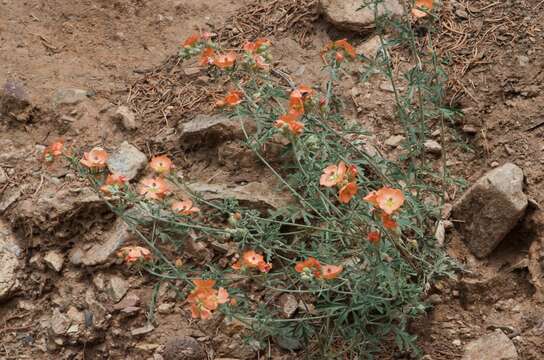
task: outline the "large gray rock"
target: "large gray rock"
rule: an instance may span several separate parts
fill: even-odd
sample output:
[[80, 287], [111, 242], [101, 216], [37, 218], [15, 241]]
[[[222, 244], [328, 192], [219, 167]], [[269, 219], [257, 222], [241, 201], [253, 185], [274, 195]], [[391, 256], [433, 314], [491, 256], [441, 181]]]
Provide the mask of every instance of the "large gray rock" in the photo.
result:
[[78, 265], [93, 266], [103, 264], [110, 260], [114, 260], [113, 256], [118, 249], [127, 241], [131, 238], [128, 225], [121, 219], [117, 219], [111, 230], [102, 237], [103, 241], [98, 241], [92, 244], [84, 243], [77, 243], [70, 252], [69, 259], [73, 264]]
[[[327, 20], [340, 29], [357, 31], [362, 32], [374, 27], [375, 19], [375, 12], [372, 4], [360, 10], [363, 3], [361, 0], [320, 0], [321, 9]], [[393, 16], [398, 16], [402, 15], [404, 10], [402, 4], [397, 0], [384, 0], [378, 7], [378, 17], [387, 13]]]
[[254, 122], [246, 118], [230, 118], [224, 115], [216, 115], [212, 116], [204, 115], [199, 115], [190, 121], [180, 125], [180, 140], [182, 147], [191, 147], [202, 144], [208, 146], [234, 139], [245, 139], [244, 129], [247, 134], [255, 132], [255, 127]]
[[497, 329], [492, 333], [485, 335], [474, 341], [473, 341], [466, 345], [464, 354], [462, 360], [518, 360], [518, 355], [515, 347], [512, 342], [501, 330]]
[[137, 176], [139, 171], [143, 169], [147, 164], [147, 158], [145, 154], [132, 145], [125, 141], [119, 147], [114, 153], [112, 153], [107, 162], [107, 166], [111, 172], [124, 176], [128, 180], [132, 180]]
[[490, 254], [517, 223], [523, 215], [528, 204], [527, 196], [523, 192], [523, 170], [514, 164], [508, 163], [487, 173], [476, 182], [454, 205], [452, 214], [458, 230], [475, 256], [482, 258]]
[[4, 221], [0, 221], [0, 301], [7, 300], [19, 288], [19, 283], [17, 279], [17, 272], [20, 266], [18, 258], [21, 252], [21, 251], [16, 242], [15, 238], [8, 225]]
[[279, 209], [288, 205], [293, 200], [290, 196], [283, 192], [274, 191], [274, 187], [269, 184], [258, 182], [252, 182], [245, 185], [235, 186], [231, 187], [224, 184], [195, 183], [189, 184], [189, 188], [193, 191], [200, 193], [205, 200], [222, 200], [231, 198], [239, 201], [240, 205], [261, 210], [271, 209]]

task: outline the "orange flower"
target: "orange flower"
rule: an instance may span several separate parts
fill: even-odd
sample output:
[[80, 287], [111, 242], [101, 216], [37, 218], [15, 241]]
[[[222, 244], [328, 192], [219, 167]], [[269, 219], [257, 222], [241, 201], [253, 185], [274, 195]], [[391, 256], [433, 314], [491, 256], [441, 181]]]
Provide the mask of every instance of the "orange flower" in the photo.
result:
[[340, 52], [336, 52], [335, 55], [335, 59], [337, 63], [339, 63], [343, 62], [345, 58], [343, 54]]
[[[417, 18], [421, 18], [427, 16], [428, 14], [426, 13], [429, 11], [433, 9], [433, 0], [416, 0], [414, 8], [412, 10], [412, 15]], [[427, 12], [422, 11], [420, 8], [424, 8]]]
[[146, 248], [138, 246], [128, 246], [120, 249], [117, 255], [125, 260], [126, 263], [129, 264], [140, 261], [148, 261], [152, 259], [151, 252]]
[[343, 266], [329, 265], [323, 265], [321, 270], [322, 272], [320, 278], [327, 280], [336, 279], [343, 270]]
[[253, 59], [255, 62], [255, 67], [264, 70], [269, 70], [270, 66], [270, 64], [268, 64], [263, 56], [259, 55], [255, 55], [254, 54]]
[[321, 273], [321, 266], [320, 262], [316, 259], [312, 257], [308, 257], [306, 260], [299, 262], [296, 263], [295, 267], [295, 271], [296, 271], [300, 273], [306, 273], [308, 272], [312, 274], [316, 277], [319, 277]]
[[272, 269], [272, 264], [264, 262], [264, 256], [252, 250], [248, 251], [244, 252], [241, 259], [231, 266], [233, 269], [238, 270], [246, 268], [250, 269], [255, 268], [262, 272], [268, 272]]
[[185, 48], [190, 48], [194, 46], [199, 40], [200, 42], [201, 36], [198, 34], [194, 34], [192, 35], [191, 35], [184, 41], [183, 46]]
[[347, 168], [347, 177], [349, 181], [351, 181], [355, 180], [358, 174], [358, 171], [356, 166], [354, 165], [348, 165]]
[[296, 117], [292, 114], [285, 114], [278, 119], [274, 124], [276, 128], [288, 130], [290, 132], [294, 135], [297, 136], [301, 134], [304, 128], [304, 124], [298, 121]]
[[107, 194], [111, 194], [112, 192], [117, 191], [126, 184], [126, 177], [118, 174], [109, 174], [106, 179], [104, 185], [100, 187], [101, 191]]
[[64, 140], [61, 139], [51, 144], [45, 149], [44, 150], [43, 155], [44, 159], [46, 162], [50, 162], [54, 161], [55, 158], [61, 155], [62, 155], [64, 148]]
[[390, 215], [397, 210], [403, 205], [404, 201], [404, 196], [401, 190], [389, 188], [388, 187], [384, 187], [377, 191], [376, 196], [376, 201], [380, 209], [382, 209], [386, 214]]
[[254, 42], [246, 42], [243, 47], [244, 51], [246, 51], [252, 53], [263, 51], [267, 49], [267, 48], [271, 46], [271, 41], [265, 38], [261, 38], [259, 39], [258, 39]]
[[200, 64], [201, 66], [205, 66], [213, 64], [215, 52], [213, 48], [208, 48], [210, 47], [206, 48], [202, 51], [200, 59]]
[[382, 213], [381, 214], [381, 219], [384, 227], [391, 230], [396, 229], [396, 228], [398, 225], [392, 217], [388, 214], [384, 212]]
[[148, 177], [149, 178], [142, 179], [139, 184], [137, 190], [139, 194], [150, 200], [161, 200], [170, 193], [169, 187], [166, 181], [162, 178]]
[[229, 68], [233, 66], [235, 62], [237, 57], [235, 53], [231, 52], [230, 52], [226, 54], [216, 54], [213, 59], [213, 64], [217, 66], [219, 68], [223, 70]]
[[80, 161], [81, 164], [90, 169], [102, 169], [106, 167], [106, 163], [108, 159], [108, 155], [106, 151], [100, 147], [95, 147], [89, 152], [84, 152], [83, 158]]
[[225, 97], [224, 99], [217, 102], [216, 105], [219, 106], [223, 106], [227, 105], [232, 107], [237, 105], [241, 103], [242, 101], [243, 93], [239, 91], [235, 90], [231, 90]]
[[327, 187], [332, 187], [343, 182], [347, 169], [346, 165], [344, 161], [340, 161], [337, 165], [330, 165], [323, 170], [323, 173], [320, 178], [320, 185]]
[[172, 161], [169, 157], [165, 155], [160, 155], [162, 156], [157, 156], [153, 157], [151, 161], [149, 163], [149, 167], [156, 173], [160, 175], [164, 175], [170, 173], [171, 169], [175, 167]]
[[347, 55], [353, 59], [356, 58], [356, 52], [354, 47], [344, 38], [345, 39], [338, 40], [334, 42], [334, 48], [341, 49], [343, 49]]
[[304, 109], [304, 105], [303, 101], [301, 97], [295, 97], [291, 96], [289, 100], [289, 114], [290, 114], [298, 118], [299, 117], [303, 115], [305, 111]]
[[363, 199], [371, 204], [376, 207], [378, 206], [377, 197], [377, 192], [375, 191], [371, 191], [370, 193], [366, 195]]
[[379, 231], [370, 231], [367, 237], [370, 242], [374, 243], [378, 243], [380, 240], [381, 236]]
[[229, 294], [224, 288], [214, 289], [215, 281], [213, 280], [208, 280], [196, 279], [192, 281], [195, 285], [195, 289], [187, 296], [187, 301], [191, 306], [191, 314], [193, 318], [209, 319], [211, 316], [213, 311], [218, 308], [219, 304], [223, 304], [229, 302]]
[[345, 204], [349, 203], [351, 199], [355, 196], [358, 190], [357, 184], [354, 182], [350, 182], [345, 185], [339, 190], [339, 201]]
[[171, 206], [172, 211], [173, 211], [178, 214], [183, 215], [191, 215], [200, 211], [200, 209], [196, 207], [193, 206], [193, 201], [189, 199], [181, 201], [174, 201]]

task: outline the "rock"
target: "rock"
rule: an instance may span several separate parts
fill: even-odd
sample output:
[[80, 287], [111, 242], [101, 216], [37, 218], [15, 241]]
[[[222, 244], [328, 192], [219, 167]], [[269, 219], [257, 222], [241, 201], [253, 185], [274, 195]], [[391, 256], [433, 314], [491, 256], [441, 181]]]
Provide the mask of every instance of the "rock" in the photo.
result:
[[206, 359], [206, 353], [197, 340], [192, 337], [186, 336], [181, 336], [179, 337], [174, 337], [168, 340], [165, 345], [164, 348], [163, 356], [165, 360], [202, 360]]
[[[18, 202], [9, 210], [15, 220], [15, 225], [36, 233], [44, 232], [49, 233], [54, 233], [54, 239], [66, 238], [70, 238], [84, 230], [81, 226], [71, 226], [71, 222], [75, 219], [79, 222], [83, 219], [90, 217], [94, 218], [98, 218], [103, 214], [110, 211], [108, 207], [91, 188], [87, 188], [71, 189], [67, 188], [59, 190], [56, 187], [43, 189], [38, 198], [39, 199], [31, 198]], [[62, 233], [58, 231], [62, 226]]]
[[384, 141], [385, 145], [392, 147], [396, 147], [400, 146], [405, 139], [405, 137], [401, 135], [390, 136], [387, 140]]
[[439, 247], [441, 247], [444, 245], [445, 239], [445, 225], [443, 220], [439, 220], [435, 232], [435, 238]]
[[298, 308], [298, 302], [295, 296], [291, 294], [285, 293], [280, 296], [279, 300], [279, 304], [281, 313], [282, 316], [286, 318], [291, 318], [297, 310]]
[[112, 117], [112, 120], [116, 121], [120, 121], [124, 128], [128, 130], [134, 130], [138, 128], [138, 125], [136, 121], [136, 115], [126, 106], [123, 105], [118, 107]]
[[375, 59], [380, 49], [381, 45], [380, 37], [377, 35], [375, 35], [363, 43], [357, 46], [356, 48], [356, 52], [358, 55], [362, 55], [367, 58], [373, 60]]
[[237, 139], [245, 139], [244, 129], [248, 135], [255, 131], [255, 125], [252, 120], [245, 118], [229, 118], [224, 115], [216, 115], [212, 116], [204, 115], [198, 115], [192, 120], [180, 125], [180, 143], [183, 148], [193, 147], [202, 144], [209, 146], [230, 140]]
[[64, 261], [64, 254], [56, 250], [51, 251], [47, 252], [43, 259], [43, 260], [48, 267], [57, 272], [60, 272], [62, 269]]
[[501, 330], [498, 329], [493, 332], [483, 336], [476, 340], [471, 342], [465, 346], [465, 351], [462, 360], [518, 360], [518, 355], [516, 349], [513, 343]]
[[74, 105], [86, 100], [89, 95], [88, 91], [80, 89], [70, 88], [72, 89], [58, 89], [55, 94], [53, 98], [53, 102], [57, 105]]
[[524, 55], [519, 55], [518, 57], [517, 55], [519, 65], [523, 67], [525, 67], [529, 65], [530, 61], [529, 57], [528, 57]]
[[52, 332], [56, 335], [65, 335], [71, 323], [70, 319], [60, 312], [59, 309], [55, 308], [51, 317], [50, 324]]
[[155, 329], [153, 325], [148, 323], [144, 326], [139, 328], [132, 329], [131, 331], [131, 335], [133, 336], [137, 336], [146, 334], [151, 332]]
[[131, 292], [131, 293], [127, 294], [121, 301], [113, 306], [113, 309], [118, 311], [122, 310], [126, 308], [138, 308], [140, 304], [140, 299], [137, 294]]
[[392, 83], [389, 81], [385, 80], [380, 83], [379, 88], [384, 91], [393, 93], [395, 92], [395, 88], [394, 88]]
[[239, 201], [240, 205], [255, 208], [261, 210], [265, 210], [270, 208], [279, 209], [287, 206], [293, 200], [286, 193], [274, 192], [274, 186], [260, 182], [252, 182], [245, 185], [230, 187], [225, 184], [192, 183], [188, 185], [191, 190], [200, 193], [205, 200], [221, 200], [233, 198]]
[[164, 303], [160, 305], [159, 305], [157, 309], [157, 311], [161, 314], [167, 314], [171, 313], [174, 307], [174, 304], [172, 303]]
[[433, 154], [440, 154], [442, 151], [442, 147], [437, 141], [429, 139], [424, 142], [424, 148], [426, 152]]
[[137, 176], [139, 171], [143, 169], [147, 164], [147, 158], [145, 154], [132, 145], [125, 141], [119, 147], [116, 151], [112, 153], [107, 162], [107, 166], [112, 173], [115, 173], [126, 177], [128, 181], [133, 179]]
[[462, 127], [462, 131], [467, 134], [472, 135], [474, 135], [478, 133], [478, 129], [475, 127], [471, 125], [465, 125]]
[[122, 299], [129, 289], [130, 285], [125, 279], [119, 276], [112, 275], [109, 280], [108, 292], [110, 296], [114, 303], [118, 303]]
[[[375, 19], [375, 12], [373, 7], [369, 6], [362, 9], [358, 10], [363, 3], [359, 0], [320, 0], [320, 7], [326, 18], [333, 25], [341, 29], [361, 32], [366, 31], [374, 27]], [[388, 13], [394, 16], [401, 16], [403, 13], [403, 7], [398, 0], [384, 0], [379, 4], [378, 11], [378, 17]]]
[[2, 213], [8, 209], [12, 204], [18, 200], [18, 199], [22, 194], [21, 187], [17, 186], [18, 187], [14, 187], [10, 188], [4, 192], [1, 198], [0, 203], [0, 213]]
[[88, 247], [89, 244], [81, 243], [77, 243], [72, 249], [69, 254], [69, 259], [73, 264], [78, 265], [93, 266], [106, 263], [115, 253], [126, 241], [130, 240], [131, 236], [128, 225], [123, 220], [119, 218], [115, 222], [111, 229], [97, 242]]
[[499, 162], [495, 161], [494, 161], [489, 165], [493, 168], [495, 168], [499, 166], [500, 165]]
[[482, 258], [490, 254], [522, 217], [528, 204], [527, 196], [523, 192], [523, 172], [516, 164], [509, 163], [488, 172], [473, 185], [467, 191], [454, 205], [452, 215], [456, 222], [456, 226], [469, 248], [476, 257]]
[[9, 178], [5, 170], [1, 167], [0, 168], [0, 184], [6, 184], [4, 183], [8, 182]]
[[459, 339], [454, 339], [452, 342], [453, 345], [456, 346], [461, 346], [462, 344], [461, 340]]
[[428, 301], [431, 304], [436, 305], [442, 303], [442, 299], [440, 295], [438, 294], [431, 294], [433, 295], [429, 296]]
[[19, 282], [17, 279], [17, 274], [21, 265], [17, 257], [21, 254], [21, 250], [17, 244], [15, 237], [8, 224], [1, 220], [0, 221], [0, 302], [8, 299], [19, 289]]
[[469, 17], [469, 15], [467, 11], [463, 9], [459, 8], [455, 11], [455, 13], [459, 18], [464, 19], [468, 19]]

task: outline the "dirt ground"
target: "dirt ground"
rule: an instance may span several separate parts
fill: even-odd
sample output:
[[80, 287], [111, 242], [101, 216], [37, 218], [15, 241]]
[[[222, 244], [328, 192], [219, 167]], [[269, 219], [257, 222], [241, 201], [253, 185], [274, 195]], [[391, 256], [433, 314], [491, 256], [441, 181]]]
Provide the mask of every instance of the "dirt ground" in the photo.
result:
[[[240, 182], [259, 179], [252, 166], [233, 163], [235, 149], [219, 148], [224, 156], [219, 160], [208, 152], [184, 154], [173, 138], [178, 124], [200, 113], [211, 113], [216, 89], [210, 89], [204, 76], [177, 64], [174, 57], [183, 38], [201, 29], [215, 30], [222, 36], [259, 35], [256, 23], [233, 21], [233, 15], [242, 13], [257, 1], [131, 0], [85, 0], [74, 2], [59, 0], [0, 0], [0, 90], [13, 96], [0, 101], [1, 179], [3, 225], [11, 224], [18, 235], [28, 235], [25, 229], [17, 228], [23, 201], [33, 204], [46, 193], [58, 193], [79, 186], [78, 180], [62, 171], [44, 176], [39, 158], [44, 145], [61, 136], [74, 146], [114, 148], [126, 139], [150, 156], [165, 151], [175, 156], [178, 168], [201, 179], [228, 179]], [[439, 282], [430, 292], [435, 307], [411, 326], [427, 359], [446, 360], [461, 358], [465, 344], [497, 328], [503, 330], [515, 343], [520, 359], [544, 359], [544, 307], [531, 281], [530, 244], [541, 240], [543, 223], [537, 209], [544, 201], [544, 143], [544, 93], [544, 1], [533, 0], [443, 2], [437, 48], [449, 60], [450, 84], [448, 97], [466, 116], [450, 126], [459, 136], [450, 138], [444, 146], [452, 173], [472, 182], [488, 170], [509, 161], [524, 168], [527, 193], [533, 201], [532, 210], [492, 255], [483, 261], [473, 257], [453, 230], [446, 233], [448, 252], [465, 268], [455, 279]], [[154, 280], [119, 267], [80, 267], [68, 264], [60, 273], [47, 268], [35, 255], [54, 249], [67, 253], [74, 245], [71, 241], [58, 241], [51, 235], [60, 230], [52, 225], [53, 230], [20, 237], [24, 263], [17, 296], [0, 306], [0, 359], [153, 359], [153, 353], [173, 336], [190, 335], [204, 343], [210, 359], [248, 359], [257, 357], [240, 336], [235, 325], [210, 340], [211, 323], [204, 328], [192, 321], [167, 288], [154, 289]], [[316, 1], [307, 1], [307, 14], [293, 26], [261, 30], [274, 41], [274, 57], [297, 82], [323, 81], [318, 53], [324, 44], [343, 35], [316, 15]], [[362, 113], [352, 109], [351, 116], [379, 133], [375, 142], [386, 155], [391, 149], [379, 144], [400, 131], [388, 102], [392, 95], [375, 81], [365, 87], [352, 78], [343, 83], [347, 95], [355, 87], [365, 100]], [[47, 340], [54, 307], [69, 312], [91, 302], [104, 315], [98, 332], [76, 331], [62, 343]], [[134, 303], [118, 308], [104, 290], [111, 276], [128, 280], [131, 294], [139, 299], [138, 311], [124, 311]], [[69, 221], [88, 230], [80, 235], [83, 241], [92, 242], [111, 226], [111, 217], [93, 221], [76, 211]], [[125, 104], [135, 110], [140, 127], [128, 132], [110, 115], [114, 106]], [[146, 307], [158, 293], [158, 305], [171, 303], [155, 314], [155, 329], [137, 334], [146, 323]], [[64, 89], [84, 89], [89, 96], [73, 104], [63, 103], [58, 91]], [[349, 33], [350, 40], [359, 45], [371, 35]], [[274, 350], [274, 359], [297, 359], [296, 355]], [[384, 350], [383, 358], [401, 358], [405, 355]], [[286, 19], [279, 6], [271, 16]]]

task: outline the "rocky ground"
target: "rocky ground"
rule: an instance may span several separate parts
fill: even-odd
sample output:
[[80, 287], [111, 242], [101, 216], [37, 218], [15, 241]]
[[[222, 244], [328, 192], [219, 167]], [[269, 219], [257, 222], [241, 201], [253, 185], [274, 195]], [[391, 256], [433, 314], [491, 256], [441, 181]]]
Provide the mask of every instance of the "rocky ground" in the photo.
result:
[[[318, 52], [332, 39], [348, 36], [361, 53], [373, 55], [377, 45], [372, 33], [372, 17], [352, 11], [358, 1], [286, 1], [267, 2], [219, 0], [212, 3], [203, 1], [138, 0], [32, 1], [0, 0], [0, 144], [0, 339], [0, 359], [207, 359], [298, 358], [277, 344], [259, 355], [240, 335], [240, 324], [224, 322], [193, 322], [173, 289], [153, 278], [129, 270], [112, 256], [122, 244], [136, 243], [124, 223], [113, 215], [86, 183], [66, 167], [44, 168], [41, 159], [44, 146], [61, 136], [73, 147], [103, 146], [113, 154], [108, 167], [123, 170], [129, 178], [140, 176], [147, 159], [158, 152], [169, 152], [178, 166], [208, 198], [234, 197], [255, 207], [280, 207], [283, 201], [261, 175], [258, 163], [241, 144], [239, 130], [227, 118], [212, 116], [214, 91], [204, 72], [192, 66], [177, 64], [174, 56], [182, 39], [201, 28], [213, 30], [228, 39], [266, 35], [274, 41], [274, 57], [297, 82], [323, 82]], [[427, 359], [544, 359], [544, 219], [539, 204], [544, 204], [542, 90], [544, 49], [544, 3], [534, 0], [460, 2], [445, 0], [441, 9], [437, 48], [449, 59], [449, 98], [466, 116], [449, 126], [455, 132], [442, 144], [435, 124], [425, 148], [432, 153], [446, 153], [450, 170], [474, 185], [464, 192], [452, 186], [436, 236], [462, 268], [455, 278], [437, 282], [427, 295], [433, 310], [410, 325]], [[378, 77], [363, 85], [352, 75], [342, 83], [351, 117], [376, 134], [371, 143], [386, 156], [397, 157], [403, 137], [400, 125], [394, 120], [391, 89]], [[186, 256], [205, 258], [215, 248], [198, 248]], [[404, 356], [384, 349], [383, 359], [400, 358]], [[394, 11], [403, 11], [398, 1], [386, 1]], [[398, 70], [408, 65], [399, 59]]]

